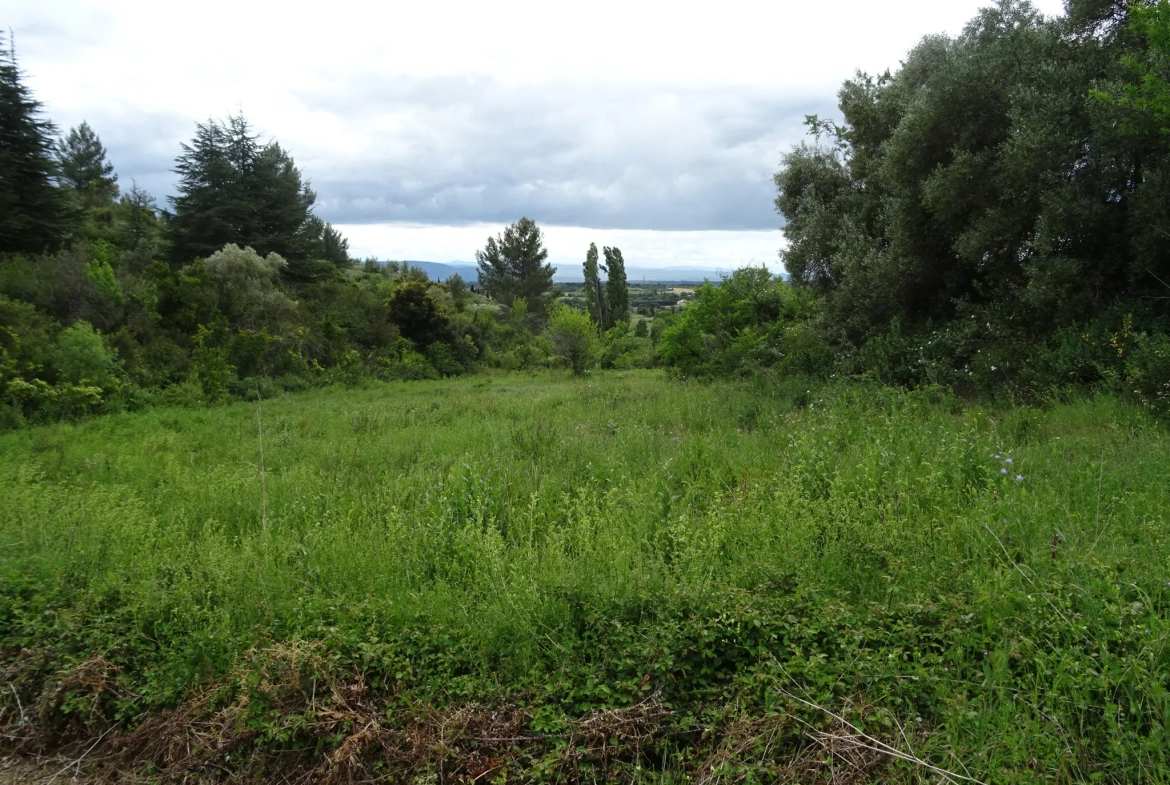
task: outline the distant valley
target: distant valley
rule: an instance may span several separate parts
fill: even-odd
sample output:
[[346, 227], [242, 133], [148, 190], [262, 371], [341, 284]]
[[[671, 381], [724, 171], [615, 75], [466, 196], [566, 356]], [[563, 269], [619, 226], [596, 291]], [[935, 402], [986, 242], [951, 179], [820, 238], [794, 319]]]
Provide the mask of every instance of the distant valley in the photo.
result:
[[[731, 272], [730, 268], [722, 271], [714, 268], [682, 267], [671, 267], [655, 268], [631, 266], [626, 268], [627, 280], [631, 283], [700, 283], [705, 280], [718, 281], [721, 273], [727, 274]], [[412, 267], [422, 269], [432, 281], [443, 282], [453, 275], [458, 274], [469, 283], [477, 280], [477, 268], [474, 263], [457, 261], [448, 263], [409, 260], [404, 262]], [[554, 281], [564, 283], [583, 283], [583, 272], [580, 266], [562, 266], [555, 269]]]

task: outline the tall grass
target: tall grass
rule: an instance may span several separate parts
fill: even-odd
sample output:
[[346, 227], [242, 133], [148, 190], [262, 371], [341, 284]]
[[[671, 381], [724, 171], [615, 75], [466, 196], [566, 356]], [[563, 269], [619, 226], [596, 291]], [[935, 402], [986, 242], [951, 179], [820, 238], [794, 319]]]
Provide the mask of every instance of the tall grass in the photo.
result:
[[[122, 651], [136, 696], [125, 701], [130, 721], [231, 669], [248, 650], [276, 641], [313, 640], [353, 658], [386, 640], [411, 663], [408, 689], [450, 701], [455, 677], [471, 692], [510, 694], [539, 684], [569, 712], [636, 699], [647, 686], [624, 688], [621, 653], [646, 644], [629, 667], [682, 703], [749, 670], [778, 684], [829, 705], [862, 693], [906, 720], [931, 726], [924, 748], [995, 781], [1048, 781], [1058, 775], [1167, 781], [1170, 566], [1170, 441], [1164, 428], [1116, 398], [1098, 397], [1041, 409], [965, 406], [945, 395], [856, 386], [810, 388], [800, 383], [672, 383], [649, 371], [574, 380], [556, 374], [503, 376], [319, 391], [264, 402], [262, 443], [256, 403], [196, 410], [164, 409], [0, 435], [0, 639], [9, 655], [52, 640], [77, 661], [96, 651]], [[422, 649], [447, 652], [442, 669], [409, 648], [420, 639]], [[682, 666], [690, 651], [707, 658], [702, 667]], [[612, 686], [580, 698], [589, 680]]]

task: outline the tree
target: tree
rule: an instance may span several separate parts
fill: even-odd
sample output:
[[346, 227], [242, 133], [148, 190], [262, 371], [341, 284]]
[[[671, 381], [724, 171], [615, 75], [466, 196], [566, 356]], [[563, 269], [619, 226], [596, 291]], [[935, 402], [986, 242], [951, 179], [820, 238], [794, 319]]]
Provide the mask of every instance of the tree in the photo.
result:
[[241, 248], [234, 244], [229, 244], [206, 259], [204, 264], [208, 277], [215, 283], [221, 309], [233, 327], [253, 330], [267, 329], [276, 333], [289, 318], [297, 305], [278, 286], [279, 277], [288, 262], [274, 252], [263, 257], [251, 247]]
[[[809, 118], [815, 141], [790, 152], [775, 179], [788, 245], [782, 257], [794, 283], [821, 293], [825, 326], [841, 344], [861, 346], [890, 332], [895, 321], [910, 333], [928, 335], [944, 324], [966, 325], [948, 365], [964, 368], [995, 330], [1025, 353], [1049, 336], [1135, 302], [1153, 323], [1170, 274], [1170, 237], [1165, 228], [1170, 211], [1170, 138], [1149, 127], [1136, 134], [1089, 94], [1097, 86], [1124, 83], [1126, 57], [1146, 57], [1147, 43], [1121, 23], [1128, 4], [1113, 0], [1070, 0], [1066, 17], [1046, 19], [1022, 0], [1004, 0], [981, 11], [958, 37], [930, 36], [911, 51], [897, 73], [851, 79], [839, 91], [840, 125]], [[945, 341], [923, 337], [922, 346], [943, 346]]]
[[243, 116], [232, 116], [225, 122], [210, 121], [199, 125], [192, 143], [183, 145], [174, 171], [179, 175], [178, 195], [170, 199], [175, 212], [169, 223], [172, 261], [183, 264], [197, 257], [206, 257], [229, 243], [253, 248], [262, 255], [277, 253], [291, 264], [286, 270], [295, 277], [297, 263], [322, 258], [324, 251], [322, 238], [323, 224], [310, 212], [316, 198], [290, 156], [274, 141], [261, 146]]
[[4, 47], [3, 35], [0, 35], [0, 254], [24, 252], [38, 253], [59, 245], [71, 224], [64, 196], [53, 183], [55, 168], [52, 156], [53, 125], [40, 117], [41, 106], [22, 83], [14, 51]]
[[447, 278], [446, 283], [447, 288], [455, 307], [457, 311], [462, 311], [468, 298], [469, 294], [466, 284], [462, 276], [457, 273], [454, 273]]
[[84, 120], [79, 126], [72, 128], [66, 138], [58, 141], [54, 148], [60, 182], [73, 189], [86, 201], [104, 203], [116, 200], [120, 193], [113, 165], [106, 159], [107, 153], [99, 138]]
[[607, 279], [605, 287], [605, 304], [606, 320], [605, 329], [620, 324], [628, 324], [631, 317], [627, 281], [623, 258], [620, 249], [613, 247], [604, 247], [603, 252], [606, 261], [602, 269], [607, 273]]
[[566, 366], [572, 369], [573, 373], [578, 376], [582, 376], [594, 357], [597, 341], [597, 328], [588, 314], [561, 304], [554, 306], [549, 315], [548, 334], [557, 355]]
[[430, 284], [425, 281], [403, 281], [396, 285], [388, 300], [388, 306], [391, 319], [403, 335], [420, 347], [424, 347], [447, 336], [449, 329], [449, 320], [429, 293]]
[[118, 226], [122, 234], [122, 241], [127, 248], [135, 248], [141, 243], [155, 239], [159, 232], [158, 208], [153, 196], [138, 186], [133, 180], [131, 187], [123, 194], [115, 211]]
[[349, 254], [348, 240], [330, 224], [326, 223], [322, 231], [323, 253], [323, 258], [339, 268], [348, 268], [352, 263]]
[[591, 242], [584, 265], [584, 293], [587, 313], [593, 321], [604, 329], [606, 325], [605, 310], [605, 295], [599, 275], [598, 262], [598, 251], [595, 244]]
[[495, 238], [489, 237], [484, 249], [476, 252], [479, 282], [486, 294], [509, 307], [516, 298], [525, 298], [529, 310], [536, 313], [543, 310], [544, 295], [551, 289], [554, 268], [546, 262], [548, 253], [543, 244], [543, 233], [533, 220], [523, 216], [519, 221], [505, 228], [504, 232]]
[[1124, 110], [1133, 110], [1123, 115], [1122, 119], [1127, 128], [1138, 134], [1152, 129], [1164, 134], [1170, 134], [1170, 0], [1133, 1], [1129, 9], [1129, 26], [1132, 32], [1146, 40], [1147, 51], [1129, 54], [1121, 59], [1130, 77], [1116, 90], [1094, 89], [1094, 96]]

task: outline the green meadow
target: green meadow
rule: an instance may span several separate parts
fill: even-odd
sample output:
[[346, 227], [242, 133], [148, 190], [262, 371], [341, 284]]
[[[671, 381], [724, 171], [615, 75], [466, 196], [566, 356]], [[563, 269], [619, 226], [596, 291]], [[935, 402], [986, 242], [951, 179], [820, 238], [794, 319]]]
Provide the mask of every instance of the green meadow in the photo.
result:
[[323, 779], [327, 781], [946, 782], [1169, 782], [1170, 437], [1165, 427], [1119, 397], [1075, 397], [1043, 407], [975, 405], [941, 392], [769, 380], [686, 383], [649, 370], [574, 378], [554, 371], [334, 388], [221, 407], [156, 409], [0, 434], [0, 724], [8, 743], [29, 753], [97, 743], [89, 764], [97, 775], [134, 772], [151, 781]]

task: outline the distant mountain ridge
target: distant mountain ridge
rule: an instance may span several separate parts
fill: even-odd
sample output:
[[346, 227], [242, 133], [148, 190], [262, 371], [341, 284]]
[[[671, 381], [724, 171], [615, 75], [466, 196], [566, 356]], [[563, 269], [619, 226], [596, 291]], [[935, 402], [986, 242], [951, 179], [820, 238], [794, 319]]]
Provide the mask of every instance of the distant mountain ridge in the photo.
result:
[[408, 260], [399, 262], [424, 271], [429, 279], [436, 282], [444, 282], [453, 275], [458, 274], [468, 283], [475, 283], [478, 279], [477, 267], [474, 263], [460, 262], [443, 263], [423, 261]]
[[[649, 283], [700, 283], [705, 280], [718, 281], [721, 273], [729, 274], [732, 269], [687, 267], [678, 266], [657, 268], [632, 266], [627, 268], [627, 280], [630, 284]], [[475, 264], [468, 262], [457, 262], [444, 263], [424, 261], [409, 260], [400, 262], [422, 270], [431, 281], [444, 282], [454, 274], [458, 274], [468, 283], [478, 282], [478, 269]], [[554, 281], [565, 283], [578, 283], [583, 281], [583, 272], [579, 265], [566, 268], [557, 267], [554, 277]]]

